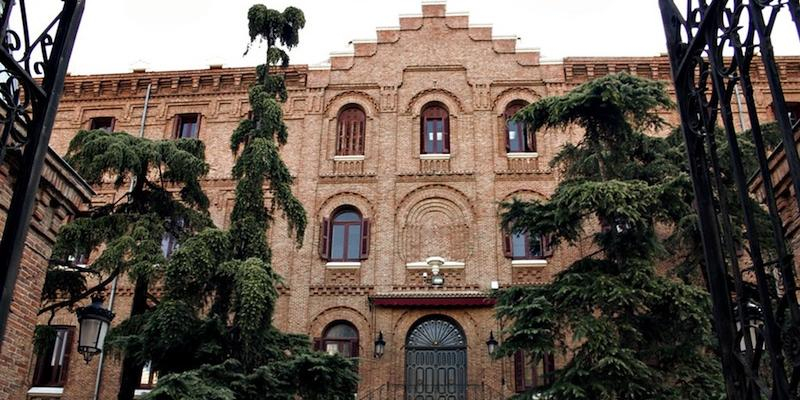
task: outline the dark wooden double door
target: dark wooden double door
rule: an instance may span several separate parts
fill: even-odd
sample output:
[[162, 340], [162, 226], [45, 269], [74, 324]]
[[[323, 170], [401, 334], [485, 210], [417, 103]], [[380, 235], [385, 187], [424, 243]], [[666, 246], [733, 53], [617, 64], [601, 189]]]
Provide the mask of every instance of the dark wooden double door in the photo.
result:
[[406, 400], [466, 400], [467, 385], [466, 376], [466, 346], [463, 333], [459, 327], [453, 322], [442, 318], [431, 318], [418, 323], [409, 334], [406, 349], [406, 365], [405, 396]]

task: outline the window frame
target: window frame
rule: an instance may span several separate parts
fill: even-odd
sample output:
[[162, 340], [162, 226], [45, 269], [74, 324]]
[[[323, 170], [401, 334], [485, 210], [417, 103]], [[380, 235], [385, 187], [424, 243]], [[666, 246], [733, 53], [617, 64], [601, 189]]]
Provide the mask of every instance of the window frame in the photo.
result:
[[147, 361], [142, 368], [142, 374], [137, 388], [139, 389], [148, 390], [153, 388], [156, 386], [158, 379], [158, 372], [152, 368], [152, 361]]
[[[517, 121], [511, 121], [511, 118], [521, 109], [529, 104], [522, 100], [515, 100], [508, 104], [503, 114], [504, 138], [506, 153], [537, 153], [537, 143], [535, 134], [529, 131], [527, 124]], [[519, 148], [513, 149], [510, 135], [509, 124], [513, 123], [517, 125], [517, 137], [515, 141]]]
[[[526, 231], [527, 232], [513, 233], [503, 232], [503, 246], [504, 256], [512, 260], [543, 260], [552, 256], [554, 251], [550, 238], [546, 235], [539, 235], [540, 249], [539, 255], [532, 255], [530, 247], [530, 233]], [[524, 256], [515, 256], [515, 238], [521, 236], [524, 244]]]
[[[183, 113], [181, 114], [176, 114], [173, 135], [174, 139], [182, 139], [182, 138], [199, 140], [199, 134], [201, 123], [202, 117], [200, 113]], [[183, 131], [184, 119], [188, 118], [190, 117], [196, 118], [194, 122], [195, 127], [193, 131], [193, 136], [182, 136]]]
[[337, 116], [336, 131], [335, 156], [341, 156], [365, 155], [366, 121], [367, 119], [365, 110], [358, 104], [351, 103], [344, 106], [339, 112]]
[[[450, 116], [448, 108], [443, 104], [439, 102], [431, 102], [424, 106], [420, 114], [420, 154], [451, 154], [450, 141]], [[434, 138], [432, 142], [428, 140], [428, 132], [427, 127], [429, 121], [438, 121], [441, 120], [442, 126], [442, 140]], [[428, 143], [431, 143], [431, 151], [428, 151]], [[441, 144], [441, 152], [440, 150], [438, 144]]]
[[[32, 383], [32, 387], [63, 387], [67, 382], [69, 374], [69, 363], [75, 338], [75, 326], [52, 326], [56, 331], [56, 341], [46, 354], [38, 354], [35, 361], [34, 373]], [[62, 346], [60, 348], [59, 361], [60, 365], [53, 365], [56, 355], [55, 353], [59, 338], [60, 331], [64, 333]], [[49, 368], [49, 373], [45, 374]]]
[[[331, 219], [323, 218], [320, 228], [320, 246], [319, 251], [321, 259], [331, 262], [359, 262], [368, 258], [370, 242], [370, 220], [363, 215], [357, 208], [349, 206], [344, 206], [338, 208], [331, 213]], [[343, 250], [341, 258], [333, 258], [334, 228], [336, 225], [345, 225], [343, 236]], [[360, 226], [360, 231], [358, 256], [354, 259], [349, 256], [349, 240], [350, 228], [353, 226]], [[355, 213], [358, 217], [358, 221], [345, 221], [337, 222], [336, 218], [341, 215], [349, 212]]]
[[[110, 133], [114, 131], [116, 120], [116, 118], [112, 116], [99, 116], [90, 118], [89, 123], [89, 130], [103, 130]], [[96, 126], [100, 120], [105, 120], [109, 120], [110, 124], [108, 124], [108, 128], [100, 127]]]
[[[346, 320], [337, 320], [328, 324], [322, 332], [322, 336], [315, 341], [316, 350], [325, 352], [330, 354], [327, 349], [328, 344], [333, 344], [337, 345], [337, 353], [343, 357], [348, 358], [359, 358], [359, 331], [354, 324]], [[336, 337], [328, 337], [329, 332], [334, 328], [341, 325], [349, 326], [355, 332], [355, 336], [351, 337], [344, 337], [340, 338]], [[340, 345], [348, 344], [350, 348], [350, 354], [346, 356], [342, 353]]]
[[[526, 352], [522, 350], [518, 350], [514, 355], [514, 364], [515, 392], [520, 393], [539, 388], [547, 387], [553, 383], [554, 379], [553, 375], [555, 368], [554, 356], [550, 353], [545, 354], [535, 363], [527, 363], [533, 356], [530, 352]], [[530, 373], [531, 381], [527, 381], [526, 373]], [[538, 374], [541, 367], [542, 375]]]

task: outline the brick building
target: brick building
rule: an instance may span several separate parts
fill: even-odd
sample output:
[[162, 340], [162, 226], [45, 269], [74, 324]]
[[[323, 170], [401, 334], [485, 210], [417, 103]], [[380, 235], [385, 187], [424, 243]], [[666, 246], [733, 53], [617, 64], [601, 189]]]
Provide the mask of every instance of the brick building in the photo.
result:
[[[94, 193], [91, 187], [62, 159], [51, 149], [46, 157], [32, 218], [12, 299], [11, 310], [0, 350], [0, 398], [23, 398], [30, 385], [29, 372], [33, 367], [33, 345], [32, 338], [37, 319], [38, 306], [41, 300], [40, 296], [51, 251], [58, 229], [89, 203]], [[0, 167], [0, 230], [4, 226], [13, 191], [13, 185], [19, 166], [21, 155], [18, 151], [9, 151]], [[70, 324], [75, 325], [74, 314]]]
[[[359, 357], [360, 397], [373, 393], [388, 399], [395, 390], [423, 390], [429, 381], [449, 382], [470, 399], [506, 396], [537, 383], [546, 365], [526, 366], [522, 357], [491, 361], [485, 342], [500, 329], [487, 294], [499, 286], [546, 283], [555, 272], [590, 250], [589, 244], [551, 249], [544, 242], [504, 236], [499, 228], [498, 203], [516, 197], [524, 199], [545, 198], [554, 190], [559, 174], [547, 165], [562, 145], [581, 137], [571, 130], [530, 134], [506, 120], [519, 107], [547, 96], [560, 95], [595, 77], [622, 71], [659, 80], [670, 79], [667, 57], [605, 58], [568, 58], [558, 62], [541, 62], [538, 50], [516, 49], [516, 37], [493, 37], [491, 27], [470, 25], [467, 14], [446, 12], [444, 3], [423, 3], [421, 14], [401, 16], [398, 27], [380, 28], [374, 41], [353, 41], [352, 53], [333, 53], [328, 67], [290, 66], [286, 72], [289, 97], [283, 110], [290, 138], [281, 155], [296, 178], [294, 192], [305, 206], [311, 224], [299, 250], [286, 235], [286, 223], [278, 219], [270, 233], [275, 270], [284, 277], [274, 323], [281, 330], [309, 334], [319, 349]], [[51, 145], [62, 155], [75, 131], [95, 126], [138, 134], [148, 86], [151, 94], [145, 117], [144, 136], [154, 139], [193, 137], [204, 141], [211, 169], [204, 187], [211, 200], [210, 214], [217, 225], [226, 228], [233, 203], [235, 182], [229, 178], [233, 157], [229, 149], [229, 134], [248, 113], [247, 88], [255, 79], [254, 68], [212, 68], [204, 70], [73, 76], [68, 78]], [[67, 399], [115, 398], [119, 373], [118, 361], [107, 358], [98, 379], [98, 357], [86, 365], [77, 363], [58, 384], [55, 396]], [[800, 99], [800, 57], [781, 58], [787, 95]], [[122, 281], [112, 310], [122, 317], [129, 311], [132, 289]], [[96, 187], [96, 203], [114, 202], [121, 195], [112, 187]], [[374, 343], [381, 333], [386, 347], [382, 357], [374, 356]], [[759, 101], [766, 86], [759, 74]], [[768, 104], [760, 104], [766, 117]]]

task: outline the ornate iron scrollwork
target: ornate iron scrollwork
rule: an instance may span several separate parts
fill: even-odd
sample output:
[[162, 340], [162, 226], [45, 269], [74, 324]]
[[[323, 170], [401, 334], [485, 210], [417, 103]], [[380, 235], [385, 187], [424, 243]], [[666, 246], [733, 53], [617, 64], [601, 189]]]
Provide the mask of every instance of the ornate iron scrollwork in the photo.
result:
[[[84, 7], [84, 0], [72, 0], [50, 1], [61, 4], [49, 8], [37, 1], [37, 10], [51, 10], [55, 15], [41, 31], [32, 31], [29, 22], [29, 11], [25, 0], [0, 0], [0, 92], [0, 165], [8, 167], [13, 177], [13, 192], [0, 241], [0, 281], [3, 285], [0, 291], [0, 338], [4, 333], [29, 224], [54, 122], [68, 64]], [[21, 157], [15, 157], [12, 165], [7, 161], [8, 149], [21, 149]]]
[[33, 103], [46, 103], [48, 96], [44, 87], [44, 78], [49, 65], [53, 63], [52, 52], [55, 43], [54, 35], [63, 18], [66, 7], [58, 12], [50, 21], [43, 30], [34, 36], [31, 32], [28, 20], [29, 11], [24, 0], [8, 0], [2, 2], [2, 15], [0, 15], [0, 27], [2, 27], [2, 35], [0, 45], [0, 60], [2, 64], [0, 71], [0, 107], [3, 112], [2, 122], [3, 128], [0, 137], [0, 163], [3, 159], [7, 145], [18, 150], [27, 142], [27, 134], [35, 112], [41, 112]]
[[[755, 102], [751, 72], [759, 58], [771, 93], [778, 126], [781, 133], [795, 193], [800, 193], [800, 162], [771, 44], [771, 33], [783, 7], [790, 9], [800, 34], [798, 0], [688, 0], [684, 13], [670, 0], [660, 0], [660, 4], [683, 132], [695, 194], [699, 227], [703, 243], [707, 284], [712, 298], [714, 325], [719, 341], [728, 399], [797, 399], [800, 376], [800, 309], [797, 302], [795, 268], [785, 242], [782, 222], [779, 215], [764, 137]], [[756, 206], [750, 196], [749, 180], [743, 166], [743, 155], [733, 117], [732, 104], [738, 88], [742, 89], [750, 129], [749, 134], [755, 149], [772, 236], [769, 246], [757, 234]], [[721, 121], [730, 163], [722, 165], [715, 131]], [[748, 257], [740, 257], [735, 231], [743, 227]], [[729, 199], [725, 181], [734, 183], [735, 200]], [[731, 209], [741, 210], [741, 219], [733, 219]]]

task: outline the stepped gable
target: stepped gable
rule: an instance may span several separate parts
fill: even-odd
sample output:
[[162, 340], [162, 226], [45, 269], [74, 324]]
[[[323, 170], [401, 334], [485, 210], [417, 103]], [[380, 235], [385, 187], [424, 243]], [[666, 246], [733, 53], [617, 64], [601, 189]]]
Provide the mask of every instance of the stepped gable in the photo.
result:
[[[314, 72], [330, 72], [330, 83], [346, 80], [350, 74], [375, 76], [382, 85], [398, 84], [404, 71], [425, 69], [432, 70], [446, 70], [458, 67], [478, 76], [499, 79], [512, 79], [525, 69], [525, 75], [531, 77], [540, 62], [540, 53], [538, 49], [522, 49], [516, 47], [517, 36], [492, 36], [492, 26], [470, 24], [468, 13], [447, 13], [445, 2], [423, 2], [421, 14], [405, 14], [400, 16], [398, 26], [376, 28], [376, 39], [352, 41], [352, 51], [330, 53], [329, 66], [309, 68]], [[486, 63], [487, 58], [512, 67], [494, 69], [492, 63]]]

